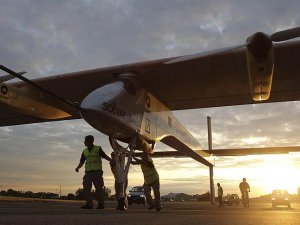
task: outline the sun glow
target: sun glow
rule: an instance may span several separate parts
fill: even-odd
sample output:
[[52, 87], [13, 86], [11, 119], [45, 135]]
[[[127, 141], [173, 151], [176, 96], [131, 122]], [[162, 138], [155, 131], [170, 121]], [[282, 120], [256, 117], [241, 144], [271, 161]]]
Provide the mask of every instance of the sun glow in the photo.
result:
[[271, 193], [272, 190], [277, 189], [286, 189], [289, 193], [294, 194], [297, 192], [297, 188], [300, 184], [298, 177], [299, 177], [299, 169], [293, 163], [293, 159], [288, 155], [281, 155], [279, 156], [265, 156], [264, 163], [260, 168], [260, 173], [257, 173], [257, 182], [259, 182], [262, 187], [267, 193]]
[[251, 196], [254, 197], [270, 194], [274, 189], [285, 189], [291, 194], [297, 194], [297, 188], [300, 187], [299, 174], [299, 166], [296, 161], [299, 160], [299, 154], [287, 154], [285, 155], [269, 155], [251, 156], [235, 159], [233, 158], [222, 162], [221, 158], [217, 159], [215, 170], [215, 183], [219, 182], [223, 184], [223, 189], [229, 193], [239, 193], [238, 185], [242, 180], [245, 176], [251, 188]]
[[[215, 163], [214, 170], [214, 183], [221, 183], [223, 189], [226, 194], [231, 193], [240, 193], [239, 188], [239, 184], [244, 176], [250, 184], [251, 190], [250, 197], [256, 197], [271, 194], [272, 190], [279, 189], [285, 189], [291, 194], [297, 194], [297, 188], [300, 187], [299, 172], [300, 166], [299, 164], [300, 154], [292, 153], [294, 154], [274, 155], [266, 155], [235, 157], [223, 157], [209, 158], [210, 162]], [[166, 192], [170, 191], [166, 187], [170, 188], [170, 185], [175, 188], [171, 191], [190, 193], [202, 193], [199, 191], [209, 191], [209, 172], [207, 167], [202, 166], [198, 163], [192, 160], [182, 159], [174, 159], [168, 163], [162, 160], [155, 159], [155, 164], [159, 173], [162, 187]], [[142, 178], [142, 173], [138, 176]]]

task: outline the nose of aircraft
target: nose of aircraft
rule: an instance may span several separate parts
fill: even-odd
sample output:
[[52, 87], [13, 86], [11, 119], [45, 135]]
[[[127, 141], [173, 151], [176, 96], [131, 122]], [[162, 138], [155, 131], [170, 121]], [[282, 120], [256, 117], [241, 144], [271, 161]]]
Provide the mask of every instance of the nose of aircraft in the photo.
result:
[[125, 97], [126, 95], [125, 91], [123, 87], [123, 82], [121, 81], [118, 81], [111, 83], [101, 87], [88, 94], [82, 102], [81, 107], [86, 110], [91, 110], [100, 112], [104, 112], [103, 108], [105, 103], [108, 102], [116, 102]]
[[101, 87], [95, 90], [89, 94], [85, 97], [81, 104], [81, 106], [84, 110], [82, 114], [86, 115], [92, 113], [103, 114], [107, 114], [104, 107], [107, 102], [114, 102], [116, 98], [122, 96], [122, 83], [117, 81], [118, 82], [111, 83]]
[[81, 108], [82, 108], [86, 111], [93, 110], [97, 111], [97, 110], [99, 107], [99, 102], [101, 102], [101, 97], [97, 91], [98, 90], [96, 90], [85, 97], [81, 104]]
[[94, 128], [104, 133], [107, 133], [106, 125], [107, 117], [103, 111], [102, 106], [105, 96], [102, 89], [100, 88], [96, 90], [87, 95], [84, 99], [81, 104], [82, 111], [80, 111], [81, 117]]
[[125, 96], [126, 98], [126, 94], [122, 86], [122, 82], [116, 81], [118, 82], [111, 83], [101, 87], [95, 90], [86, 96], [83, 100], [81, 104], [82, 109], [80, 113], [82, 118], [87, 122], [93, 127], [98, 130], [108, 135], [114, 130], [117, 130], [126, 134], [128, 133], [128, 127], [126, 123], [126, 114], [125, 110], [122, 105], [118, 106], [120, 102], [123, 102]]

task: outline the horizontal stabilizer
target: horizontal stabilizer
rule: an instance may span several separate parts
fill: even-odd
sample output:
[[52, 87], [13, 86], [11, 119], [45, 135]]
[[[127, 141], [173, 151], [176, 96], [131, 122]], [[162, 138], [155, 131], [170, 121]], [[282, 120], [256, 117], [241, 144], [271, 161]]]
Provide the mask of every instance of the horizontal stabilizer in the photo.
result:
[[273, 147], [255, 148], [251, 148], [231, 149], [222, 149], [206, 150], [204, 151], [212, 155], [217, 156], [239, 156], [252, 155], [271, 154], [287, 154], [291, 152], [300, 152], [300, 146], [290, 146], [286, 147]]
[[[201, 150], [195, 151], [176, 138], [172, 136], [169, 136], [162, 139], [161, 142], [177, 150], [178, 150], [179, 157], [180, 156], [184, 157], [188, 157], [192, 158], [197, 161], [207, 166], [212, 166], [212, 164], [210, 162], [203, 158], [203, 156], [209, 156], [209, 154]], [[140, 153], [136, 153], [136, 156], [141, 156]], [[153, 156], [156, 157], [156, 156], [157, 151]], [[177, 151], [171, 151], [173, 152], [177, 152]]]
[[[224, 149], [204, 150], [197, 150], [195, 151], [196, 153], [200, 151], [203, 152], [216, 156], [240, 156], [253, 155], [274, 154], [286, 154], [296, 152], [300, 152], [300, 146], [291, 146], [287, 147], [275, 147], [255, 148], [251, 148], [231, 149]], [[155, 152], [152, 156], [153, 158], [174, 157], [186, 157], [185, 155], [178, 151], [164, 151], [160, 152]]]

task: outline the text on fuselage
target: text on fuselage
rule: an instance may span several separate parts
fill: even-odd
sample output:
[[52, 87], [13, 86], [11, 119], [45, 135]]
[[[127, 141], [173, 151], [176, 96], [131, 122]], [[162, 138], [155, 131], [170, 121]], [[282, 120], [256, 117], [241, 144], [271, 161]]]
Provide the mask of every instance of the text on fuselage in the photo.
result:
[[107, 111], [112, 114], [120, 117], [124, 117], [126, 115], [125, 111], [118, 107], [116, 103], [110, 102], [103, 102], [103, 110]]

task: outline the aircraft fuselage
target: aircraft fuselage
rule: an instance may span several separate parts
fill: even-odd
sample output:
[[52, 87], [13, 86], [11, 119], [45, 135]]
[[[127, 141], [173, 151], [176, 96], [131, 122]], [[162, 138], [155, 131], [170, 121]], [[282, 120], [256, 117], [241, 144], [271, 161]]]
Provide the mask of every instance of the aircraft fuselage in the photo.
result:
[[129, 140], [138, 133], [143, 136], [146, 140], [155, 142], [159, 141], [168, 136], [173, 136], [193, 149], [201, 149], [201, 145], [197, 141], [180, 122], [176, 119], [171, 111], [142, 85], [142, 82], [138, 80], [132, 75], [122, 76], [119, 78], [121, 79], [114, 82], [103, 86], [93, 91], [81, 102], [81, 107], [85, 110], [81, 112], [82, 117], [92, 126], [96, 129], [109, 136], [114, 132], [114, 136], [120, 140]]

